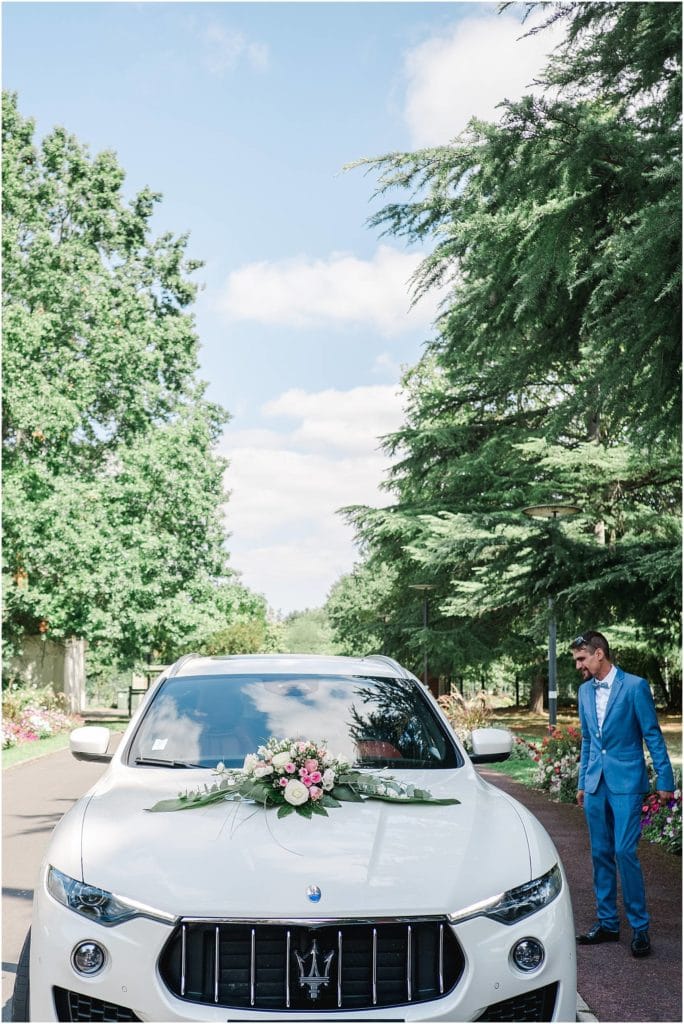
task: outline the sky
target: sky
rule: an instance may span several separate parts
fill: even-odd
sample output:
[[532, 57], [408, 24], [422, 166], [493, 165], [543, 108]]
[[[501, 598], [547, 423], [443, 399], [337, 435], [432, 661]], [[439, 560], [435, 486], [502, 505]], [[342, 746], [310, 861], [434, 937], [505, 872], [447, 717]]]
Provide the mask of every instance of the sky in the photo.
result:
[[22, 115], [34, 117], [39, 138], [59, 123], [95, 152], [113, 149], [126, 173], [126, 192], [131, 196], [146, 185], [164, 195], [153, 222], [154, 232], [190, 233], [189, 256], [205, 261], [195, 280], [202, 286], [195, 309], [200, 348], [200, 377], [208, 383], [207, 396], [231, 413], [219, 450], [229, 461], [225, 518], [231, 567], [279, 613], [322, 606], [333, 583], [359, 560], [352, 529], [336, 511], [345, 505], [386, 505], [391, 497], [380, 488], [389, 464], [378, 440], [402, 424], [401, 373], [416, 362], [432, 333], [439, 295], [411, 304], [410, 278], [425, 252], [371, 229], [366, 222], [380, 204], [372, 199], [374, 173], [345, 167], [362, 158], [451, 142], [474, 116], [495, 120], [497, 103], [526, 93], [559, 36], [553, 31], [521, 39], [520, 9], [498, 13], [498, 3], [362, 3], [17, 3], [3, 2], [3, 88], [17, 92]]

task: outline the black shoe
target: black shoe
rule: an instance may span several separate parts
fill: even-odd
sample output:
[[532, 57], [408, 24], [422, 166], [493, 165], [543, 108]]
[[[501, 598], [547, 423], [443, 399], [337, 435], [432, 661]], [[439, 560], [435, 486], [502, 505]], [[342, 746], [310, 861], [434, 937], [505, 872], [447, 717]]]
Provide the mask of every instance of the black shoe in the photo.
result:
[[650, 955], [651, 951], [651, 945], [649, 935], [645, 928], [640, 930], [634, 930], [631, 945], [631, 951], [633, 956], [638, 958]]
[[[611, 930], [604, 928], [600, 923], [596, 923], [587, 933], [577, 935], [576, 939], [579, 944], [586, 945], [593, 945], [606, 942], [615, 942], [619, 941], [619, 930]], [[641, 956], [646, 954], [637, 954]]]

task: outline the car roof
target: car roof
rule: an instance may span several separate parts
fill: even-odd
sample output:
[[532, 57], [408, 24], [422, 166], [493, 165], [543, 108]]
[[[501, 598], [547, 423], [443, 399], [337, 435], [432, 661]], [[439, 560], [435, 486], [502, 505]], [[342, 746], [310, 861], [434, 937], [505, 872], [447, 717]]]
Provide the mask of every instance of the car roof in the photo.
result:
[[208, 656], [190, 654], [182, 658], [171, 667], [168, 676], [187, 677], [212, 675], [273, 674], [284, 674], [385, 677], [390, 678], [416, 678], [411, 674], [391, 658], [379, 654], [362, 657], [329, 656], [310, 654], [267, 654]]

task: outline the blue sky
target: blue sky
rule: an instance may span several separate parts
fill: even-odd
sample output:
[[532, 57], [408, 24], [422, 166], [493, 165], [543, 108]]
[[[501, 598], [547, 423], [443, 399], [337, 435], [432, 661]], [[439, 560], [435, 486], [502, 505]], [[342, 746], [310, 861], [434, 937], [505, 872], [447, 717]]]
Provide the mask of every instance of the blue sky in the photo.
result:
[[400, 368], [414, 363], [431, 331], [437, 299], [425, 301], [410, 311], [409, 279], [421, 255], [395, 239], [382, 239], [366, 226], [374, 178], [358, 170], [342, 173], [342, 166], [362, 157], [450, 142], [473, 115], [496, 118], [495, 103], [525, 92], [558, 36], [544, 34], [520, 41], [519, 14], [498, 15], [496, 3], [3, 3], [3, 87], [18, 92], [21, 112], [35, 118], [39, 136], [60, 123], [96, 152], [112, 148], [126, 172], [130, 194], [147, 184], [165, 196], [153, 222], [156, 231], [190, 232], [190, 255], [205, 261], [196, 278], [203, 286], [196, 308], [202, 378], [209, 382], [209, 395], [233, 415], [220, 447], [228, 459], [226, 521], [231, 562], [246, 584], [265, 595], [273, 609], [284, 612], [322, 604], [331, 585], [357, 558], [350, 529], [334, 511], [342, 505], [387, 501], [378, 488], [388, 466], [376, 439], [401, 424]]

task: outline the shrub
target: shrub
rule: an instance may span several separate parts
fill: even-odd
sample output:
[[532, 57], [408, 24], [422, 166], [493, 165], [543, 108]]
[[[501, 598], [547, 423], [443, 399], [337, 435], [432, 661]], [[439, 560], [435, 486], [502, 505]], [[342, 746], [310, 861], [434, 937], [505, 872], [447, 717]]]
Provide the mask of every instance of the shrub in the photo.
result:
[[50, 687], [40, 689], [33, 687], [22, 687], [6, 690], [3, 697], [2, 750], [23, 742], [30, 742], [72, 729], [81, 723], [81, 719], [66, 712], [66, 702], [63, 694], [55, 694]]
[[649, 756], [647, 761], [652, 791], [645, 797], [642, 807], [641, 832], [643, 838], [650, 842], [658, 844], [671, 853], [682, 855], [682, 821], [681, 772], [674, 773], [676, 788], [673, 797], [663, 806], [655, 790], [656, 778]]
[[528, 744], [530, 755], [539, 765], [533, 781], [534, 785], [549, 792], [552, 799], [558, 802], [574, 803], [576, 799], [581, 742], [581, 732], [570, 725], [567, 729], [557, 728], [542, 740], [541, 744]]
[[492, 712], [488, 696], [484, 693], [467, 700], [455, 691], [438, 697], [438, 702], [446, 715], [452, 727], [467, 750], [471, 749], [470, 733], [474, 728], [485, 728], [491, 725], [492, 717]]

